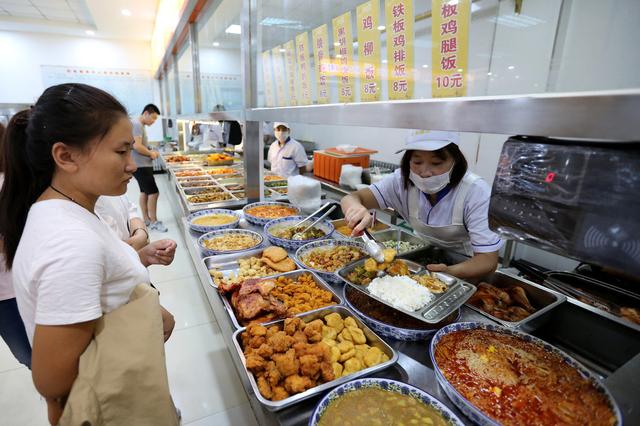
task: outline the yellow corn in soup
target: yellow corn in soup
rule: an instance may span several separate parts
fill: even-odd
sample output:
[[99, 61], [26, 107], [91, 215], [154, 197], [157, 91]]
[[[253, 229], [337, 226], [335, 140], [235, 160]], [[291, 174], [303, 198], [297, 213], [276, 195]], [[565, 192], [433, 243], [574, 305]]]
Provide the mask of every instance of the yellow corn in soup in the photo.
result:
[[364, 388], [347, 393], [330, 403], [320, 419], [319, 426], [343, 426], [347, 424], [354, 426], [372, 426], [377, 425], [384, 426], [401, 425], [421, 425], [440, 426], [451, 425], [436, 410], [417, 399], [410, 396], [375, 388]]
[[211, 215], [201, 216], [193, 219], [192, 223], [196, 225], [207, 226], [214, 226], [225, 225], [234, 222], [236, 219], [236, 217], [231, 215], [225, 214], [213, 214]]

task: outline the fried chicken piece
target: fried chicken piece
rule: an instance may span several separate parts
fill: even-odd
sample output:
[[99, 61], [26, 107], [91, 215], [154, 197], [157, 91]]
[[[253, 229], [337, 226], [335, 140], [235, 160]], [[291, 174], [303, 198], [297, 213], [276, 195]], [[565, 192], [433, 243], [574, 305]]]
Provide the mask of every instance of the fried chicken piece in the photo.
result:
[[323, 326], [322, 331], [322, 335], [323, 339], [329, 339], [334, 340], [338, 337], [337, 336], [338, 333], [336, 329], [331, 327], [325, 326]]
[[363, 362], [366, 367], [371, 367], [378, 364], [382, 362], [382, 357], [383, 353], [379, 348], [375, 347], [370, 347], [367, 351], [364, 357], [364, 362]]
[[271, 386], [263, 376], [261, 376], [257, 378], [257, 384], [259, 391], [263, 397], [267, 399], [271, 399], [273, 397], [272, 388]]
[[342, 332], [338, 335], [338, 339], [341, 343], [342, 342], [346, 341], [353, 342], [353, 339], [351, 334], [350, 327], [347, 327], [342, 330]]
[[388, 263], [392, 262], [395, 258], [397, 254], [396, 250], [392, 248], [384, 248], [383, 251], [384, 263]]
[[274, 361], [268, 361], [265, 368], [264, 373], [265, 378], [272, 387], [274, 387], [279, 383], [282, 378], [282, 376]]
[[343, 375], [346, 375], [354, 373], [363, 369], [364, 367], [360, 361], [356, 358], [354, 357], [344, 362], [344, 366]]
[[295, 340], [290, 336], [286, 335], [284, 331], [279, 331], [267, 339], [267, 344], [273, 348], [274, 352], [280, 353], [285, 352], [294, 344]]
[[273, 354], [273, 348], [265, 343], [255, 350], [255, 353], [266, 359], [270, 359]]
[[304, 355], [299, 358], [300, 364], [300, 374], [308, 377], [316, 380], [320, 371], [320, 364], [319, 360], [317, 356], [308, 354], [309, 355]]
[[296, 317], [297, 318], [288, 318], [284, 320], [284, 330], [287, 335], [292, 336], [299, 330], [300, 330], [302, 323], [301, 319]]
[[334, 380], [336, 377], [331, 363], [329, 362], [323, 362], [320, 364], [321, 376], [323, 382], [328, 382]]
[[264, 336], [253, 336], [248, 339], [245, 344], [245, 347], [248, 348], [256, 349], [263, 345], [266, 341], [266, 340]]
[[347, 327], [358, 327], [357, 321], [351, 316], [348, 317], [344, 319], [344, 326]]
[[358, 327], [348, 327], [349, 332], [350, 331], [352, 339], [351, 339], [354, 343], [355, 344], [365, 344], [367, 340], [365, 336], [363, 331]]
[[332, 313], [324, 317], [326, 323], [328, 327], [335, 329], [337, 333], [340, 333], [344, 327], [344, 321], [340, 315], [340, 314], [336, 313]]
[[341, 377], [343, 374], [343, 365], [338, 362], [333, 362], [331, 365], [334, 373], [334, 377], [337, 378]]
[[386, 271], [389, 275], [396, 276], [408, 275], [409, 273], [409, 269], [407, 264], [401, 260], [397, 259], [396, 258], [389, 266], [386, 270]]
[[247, 369], [255, 373], [256, 372], [263, 370], [266, 365], [265, 359], [259, 355], [254, 353], [249, 353], [251, 354], [246, 355], [246, 365]]
[[300, 393], [315, 386], [315, 381], [306, 376], [302, 376], [295, 374], [287, 377], [284, 381], [284, 387], [288, 392], [293, 393]]
[[282, 377], [286, 377], [292, 375], [297, 374], [299, 370], [300, 363], [296, 356], [296, 352], [294, 349], [290, 349], [284, 354], [274, 354], [272, 358], [274, 362]]
[[331, 346], [331, 354], [330, 361], [333, 363], [335, 363], [339, 361], [341, 354], [340, 350], [337, 346], [333, 346], [332, 348]]
[[272, 399], [273, 401], [277, 401], [285, 399], [289, 397], [290, 395], [285, 389], [284, 387], [280, 386], [274, 386], [276, 387], [272, 387], [272, 392], [273, 394]]
[[252, 325], [248, 327], [247, 328], [246, 332], [251, 336], [265, 336], [267, 333], [267, 328], [261, 325]]
[[306, 334], [302, 331], [299, 330], [295, 332], [293, 336], [292, 336], [295, 341], [295, 343], [305, 343], [305, 345], [308, 341]]
[[279, 327], [275, 325], [274, 325], [267, 328], [266, 336], [264, 337], [268, 338], [270, 337], [279, 331], [280, 331]]
[[304, 329], [304, 332], [310, 342], [318, 342], [322, 340], [322, 332], [324, 324], [322, 320], [318, 319], [307, 323]]

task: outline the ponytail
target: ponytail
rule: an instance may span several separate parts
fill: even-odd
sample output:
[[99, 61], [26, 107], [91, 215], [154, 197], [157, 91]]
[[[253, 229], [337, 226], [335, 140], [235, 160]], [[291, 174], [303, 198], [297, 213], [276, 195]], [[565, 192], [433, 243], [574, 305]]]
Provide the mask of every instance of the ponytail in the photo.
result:
[[126, 110], [113, 96], [99, 89], [83, 84], [70, 83], [49, 87], [40, 97], [33, 108], [19, 112], [12, 117], [5, 133], [4, 148], [4, 184], [0, 193], [0, 234], [3, 238], [7, 269], [11, 269], [18, 245], [24, 229], [30, 207], [51, 183], [55, 170], [55, 163], [52, 156], [52, 145], [57, 142], [63, 142], [68, 145], [82, 148], [88, 145], [96, 137], [104, 137], [117, 120], [127, 115]]

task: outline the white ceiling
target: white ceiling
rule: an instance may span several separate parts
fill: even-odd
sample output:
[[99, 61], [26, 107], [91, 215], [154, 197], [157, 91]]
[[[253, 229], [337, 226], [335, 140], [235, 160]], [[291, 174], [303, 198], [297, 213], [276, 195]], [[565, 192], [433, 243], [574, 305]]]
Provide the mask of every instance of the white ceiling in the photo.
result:
[[[147, 41], [151, 39], [158, 4], [158, 0], [0, 0], [0, 30], [48, 33], [87, 37], [86, 31], [93, 31], [98, 38], [110, 38]], [[128, 9], [131, 13], [130, 17], [122, 14], [123, 9]]]

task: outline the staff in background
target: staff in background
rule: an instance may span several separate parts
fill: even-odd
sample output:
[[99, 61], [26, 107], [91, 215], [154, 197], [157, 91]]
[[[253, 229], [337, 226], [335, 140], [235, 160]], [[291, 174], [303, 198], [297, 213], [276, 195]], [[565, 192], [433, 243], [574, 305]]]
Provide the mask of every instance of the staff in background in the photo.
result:
[[469, 260], [454, 265], [434, 264], [427, 265], [428, 270], [447, 273], [462, 278], [480, 277], [496, 269], [498, 261], [498, 251], [503, 244], [499, 236], [488, 228], [488, 211], [491, 188], [482, 178], [468, 171], [467, 162], [459, 147], [459, 134], [439, 131], [413, 131], [404, 148], [396, 153], [405, 151], [401, 161], [401, 167], [381, 181], [344, 197], [340, 202], [349, 226], [353, 229], [353, 236], [372, 224], [372, 217], [368, 209], [393, 208], [410, 224], [417, 235], [432, 244], [472, 256]]
[[276, 141], [271, 144], [268, 153], [268, 160], [270, 163], [271, 171], [282, 177], [286, 177], [302, 174], [306, 171], [306, 167], [309, 162], [303, 147], [299, 142], [290, 137], [290, 128], [288, 124], [283, 122], [274, 122], [273, 128]]

